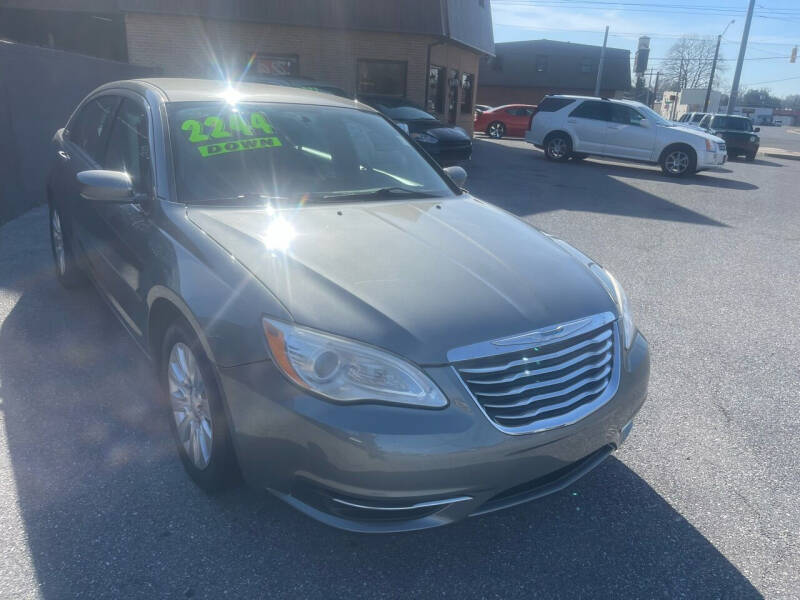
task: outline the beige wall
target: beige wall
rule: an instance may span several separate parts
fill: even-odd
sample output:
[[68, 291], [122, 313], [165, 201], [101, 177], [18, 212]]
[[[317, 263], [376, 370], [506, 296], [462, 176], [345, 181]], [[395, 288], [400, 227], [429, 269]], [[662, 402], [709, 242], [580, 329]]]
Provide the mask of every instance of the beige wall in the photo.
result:
[[[298, 55], [300, 75], [316, 79], [339, 86], [349, 93], [356, 92], [356, 59], [378, 59], [407, 61], [406, 97], [422, 106], [425, 102], [426, 70], [428, 45], [436, 39], [431, 36], [297, 27], [256, 23], [219, 21], [207, 22], [197, 17], [167, 16], [128, 12], [126, 19], [129, 62], [136, 64], [161, 67], [165, 75], [210, 77], [220, 63], [239, 69], [250, 53], [294, 54]], [[477, 80], [479, 54], [452, 44], [433, 46], [430, 63], [475, 74]], [[457, 124], [472, 132], [472, 113], [458, 116]]]

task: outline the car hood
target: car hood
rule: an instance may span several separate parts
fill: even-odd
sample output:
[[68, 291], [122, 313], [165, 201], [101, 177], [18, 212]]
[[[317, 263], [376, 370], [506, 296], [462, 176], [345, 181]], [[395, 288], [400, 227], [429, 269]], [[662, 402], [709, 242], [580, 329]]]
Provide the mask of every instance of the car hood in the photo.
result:
[[448, 349], [520, 333], [606, 311], [617, 312], [612, 299], [589, 269], [548, 236], [501, 210], [467, 196], [454, 199], [333, 204], [279, 210], [190, 207], [188, 217], [259, 279], [282, 302], [298, 324], [373, 344], [425, 365], [445, 364]]
[[469, 141], [471, 138], [460, 128], [447, 126], [438, 121], [430, 120], [413, 120], [409, 121], [403, 121], [409, 126], [409, 133], [426, 133], [442, 141]]
[[723, 139], [708, 132], [702, 128], [683, 125], [672, 127], [672, 129], [692, 135], [698, 137], [702, 139], [708, 139], [715, 142], [720, 143], [724, 143]]

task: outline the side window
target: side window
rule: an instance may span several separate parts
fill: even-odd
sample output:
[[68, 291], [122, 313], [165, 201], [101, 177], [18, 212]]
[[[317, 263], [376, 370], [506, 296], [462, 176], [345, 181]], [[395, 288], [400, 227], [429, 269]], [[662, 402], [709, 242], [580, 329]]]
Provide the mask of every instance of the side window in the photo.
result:
[[700, 126], [706, 128], [710, 127], [710, 123], [711, 117], [707, 115], [700, 121]]
[[573, 103], [573, 99], [562, 98], [546, 97], [542, 101], [538, 106], [538, 112], [555, 112]]
[[69, 140], [82, 149], [93, 159], [97, 162], [101, 161], [106, 140], [107, 140], [114, 112], [119, 100], [117, 96], [103, 96], [87, 103], [80, 111], [69, 125]]
[[139, 103], [126, 98], [122, 102], [116, 116], [110, 136], [106, 155], [103, 164], [106, 169], [127, 172], [131, 177], [136, 192], [143, 193], [150, 189], [152, 180], [151, 175], [148, 124], [147, 116], [144, 107]]
[[612, 122], [627, 125], [640, 125], [643, 119], [642, 115], [635, 110], [625, 106], [615, 104], [611, 106], [612, 112]]
[[607, 103], [598, 101], [585, 101], [570, 113], [570, 117], [576, 117], [596, 120], [611, 121], [611, 105]]

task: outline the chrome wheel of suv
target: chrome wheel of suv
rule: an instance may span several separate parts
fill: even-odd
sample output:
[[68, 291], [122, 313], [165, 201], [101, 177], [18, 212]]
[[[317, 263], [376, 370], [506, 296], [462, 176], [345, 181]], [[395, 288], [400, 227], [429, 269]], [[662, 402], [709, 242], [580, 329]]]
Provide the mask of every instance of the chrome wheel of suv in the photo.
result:
[[663, 173], [672, 177], [681, 177], [695, 172], [696, 168], [696, 160], [693, 151], [689, 148], [685, 146], [676, 146], [667, 149], [661, 158], [660, 163]]
[[572, 150], [570, 140], [562, 134], [554, 134], [545, 141], [544, 151], [547, 159], [555, 161], [565, 161], [570, 157]]

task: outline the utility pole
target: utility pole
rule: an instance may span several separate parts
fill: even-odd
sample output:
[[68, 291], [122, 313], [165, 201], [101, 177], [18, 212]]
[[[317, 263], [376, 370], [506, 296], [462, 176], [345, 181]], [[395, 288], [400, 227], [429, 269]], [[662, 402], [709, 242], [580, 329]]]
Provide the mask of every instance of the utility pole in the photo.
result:
[[603, 73], [606, 48], [609, 29], [609, 26], [606, 25], [603, 45], [601, 51], [598, 68], [597, 78], [594, 93], [596, 97], [600, 95], [600, 91], [601, 81]]
[[730, 25], [734, 23], [736, 20], [731, 20], [721, 34], [718, 35], [714, 58], [712, 64], [711, 73], [705, 98], [703, 112], [707, 112], [715, 74], [721, 40]]
[[730, 115], [734, 109], [737, 99], [742, 67], [746, 51], [750, 28], [754, 10], [755, 0], [750, 0], [739, 52], [734, 78], [727, 108], [727, 114]]
[[660, 75], [660, 71], [657, 71], [656, 75], [655, 86], [654, 84], [653, 95], [652, 100], [650, 104], [650, 108], [653, 108], [655, 100], [656, 100], [658, 91], [659, 79]]

